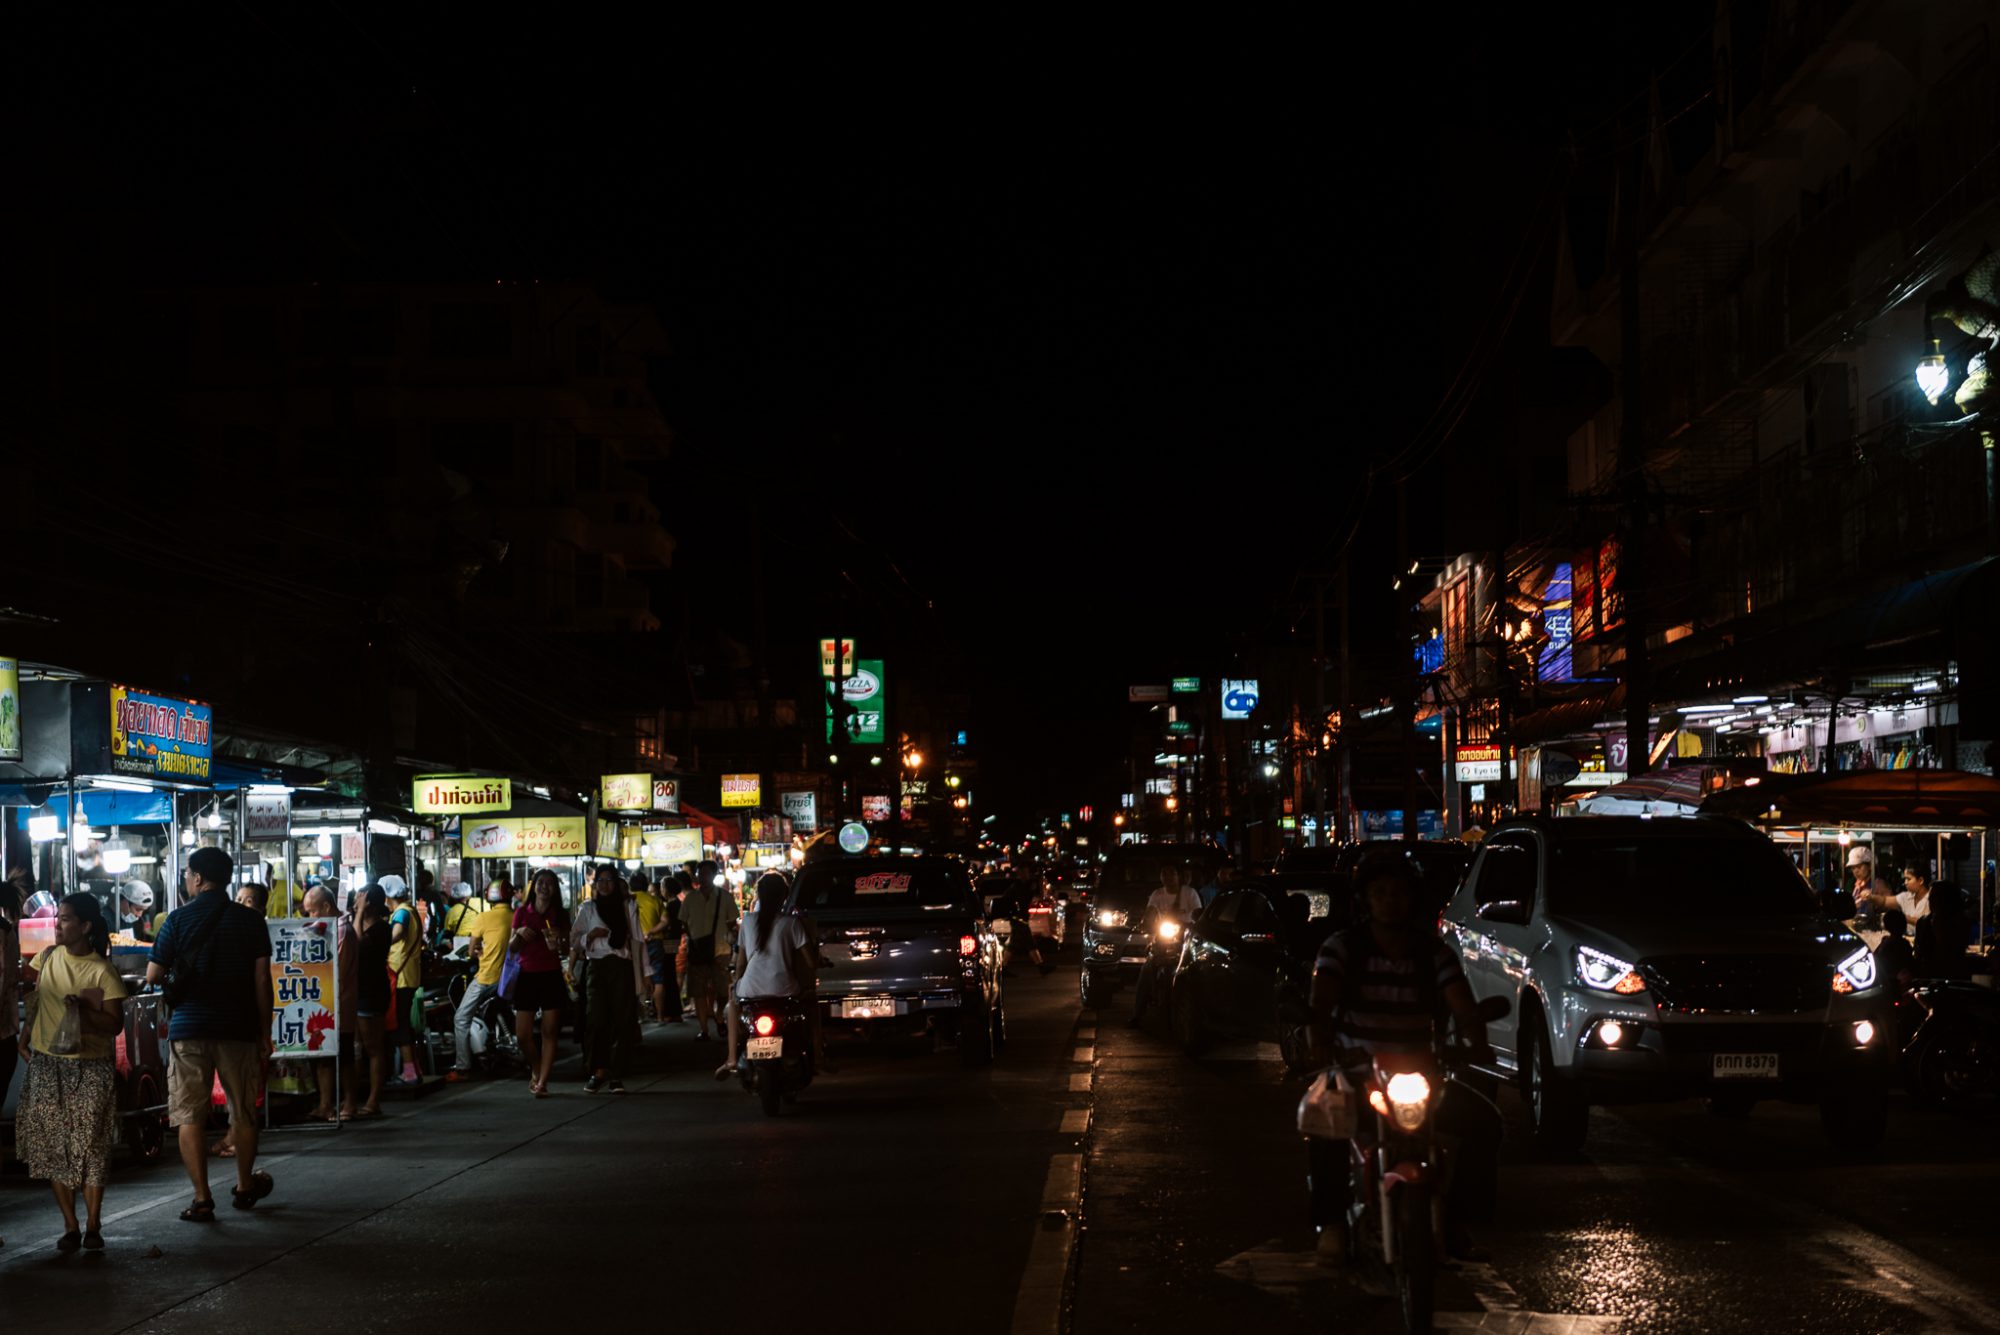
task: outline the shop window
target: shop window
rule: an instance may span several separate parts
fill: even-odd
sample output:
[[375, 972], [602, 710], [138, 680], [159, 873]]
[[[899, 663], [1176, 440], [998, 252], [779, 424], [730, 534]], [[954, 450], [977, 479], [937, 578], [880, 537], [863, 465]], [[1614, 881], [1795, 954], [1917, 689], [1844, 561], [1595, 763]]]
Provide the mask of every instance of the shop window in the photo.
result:
[[508, 358], [512, 353], [512, 311], [510, 307], [490, 302], [437, 303], [431, 308], [430, 356], [438, 360], [487, 360]]

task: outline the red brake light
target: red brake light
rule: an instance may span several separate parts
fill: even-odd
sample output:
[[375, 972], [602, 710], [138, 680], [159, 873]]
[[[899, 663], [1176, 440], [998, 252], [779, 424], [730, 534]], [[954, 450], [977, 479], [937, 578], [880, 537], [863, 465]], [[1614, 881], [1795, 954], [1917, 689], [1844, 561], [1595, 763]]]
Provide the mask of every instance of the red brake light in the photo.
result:
[[775, 1016], [764, 1014], [756, 1017], [754, 1021], [754, 1028], [757, 1035], [761, 1037], [767, 1037], [771, 1035], [777, 1026]]
[[959, 941], [960, 956], [969, 958], [975, 955], [978, 949], [978, 939], [971, 935], [962, 935]]

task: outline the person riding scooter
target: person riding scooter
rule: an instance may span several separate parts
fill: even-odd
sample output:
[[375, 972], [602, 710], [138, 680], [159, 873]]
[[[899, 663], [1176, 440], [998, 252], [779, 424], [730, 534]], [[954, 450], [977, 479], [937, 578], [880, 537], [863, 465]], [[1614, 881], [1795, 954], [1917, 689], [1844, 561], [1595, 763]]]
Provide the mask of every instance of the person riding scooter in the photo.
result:
[[[1422, 869], [1392, 846], [1367, 853], [1356, 872], [1357, 905], [1367, 916], [1324, 941], [1315, 960], [1309, 1000], [1311, 1041], [1314, 1064], [1362, 1069], [1381, 1054], [1428, 1054], [1433, 1051], [1448, 1009], [1477, 1064], [1493, 1062], [1484, 1024], [1458, 959], [1417, 915]], [[1337, 1264], [1347, 1259], [1345, 1220], [1351, 1198], [1349, 1143], [1310, 1138], [1310, 1206], [1322, 1257]], [[1439, 1113], [1439, 1130], [1471, 1146], [1488, 1147], [1499, 1140], [1492, 1107], [1455, 1086], [1448, 1090]], [[1463, 1198], [1473, 1165], [1461, 1164], [1446, 1192], [1445, 1239], [1446, 1252], [1456, 1259], [1480, 1259], [1464, 1222]]]
[[[1134, 1010], [1127, 1027], [1138, 1028], [1144, 1025], [1148, 1009], [1160, 987], [1163, 958], [1177, 958], [1179, 935], [1201, 910], [1201, 902], [1196, 892], [1184, 884], [1182, 867], [1169, 863], [1161, 867], [1161, 885], [1152, 892], [1145, 907], [1145, 923], [1154, 940], [1134, 986]], [[1161, 923], [1173, 923], [1172, 927], [1163, 929]]]

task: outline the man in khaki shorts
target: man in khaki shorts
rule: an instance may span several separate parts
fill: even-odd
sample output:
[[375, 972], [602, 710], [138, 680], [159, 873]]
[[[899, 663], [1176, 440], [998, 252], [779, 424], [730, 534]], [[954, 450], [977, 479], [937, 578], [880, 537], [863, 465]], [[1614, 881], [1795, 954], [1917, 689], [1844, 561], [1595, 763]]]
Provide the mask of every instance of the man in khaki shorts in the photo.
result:
[[208, 1183], [206, 1130], [213, 1083], [219, 1078], [233, 1110], [238, 1184], [231, 1194], [234, 1207], [248, 1210], [272, 1191], [272, 1176], [254, 1169], [258, 1141], [256, 1109], [262, 1090], [265, 1063], [273, 1048], [271, 1029], [273, 1002], [268, 929], [261, 915], [230, 901], [234, 862], [218, 848], [199, 848], [189, 855], [185, 880], [186, 899], [163, 925], [149, 957], [147, 983], [156, 987], [178, 961], [177, 974], [192, 972], [194, 980], [184, 1001], [173, 1008], [169, 1028], [169, 1112], [185, 1168], [195, 1189], [194, 1203], [179, 1216], [189, 1222], [213, 1222], [215, 1206]]

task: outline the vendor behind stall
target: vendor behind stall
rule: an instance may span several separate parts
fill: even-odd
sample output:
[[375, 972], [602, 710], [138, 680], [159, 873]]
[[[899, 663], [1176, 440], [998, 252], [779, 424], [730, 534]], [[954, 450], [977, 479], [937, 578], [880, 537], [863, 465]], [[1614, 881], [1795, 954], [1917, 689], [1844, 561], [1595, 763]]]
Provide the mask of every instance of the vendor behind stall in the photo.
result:
[[1871, 919], [1886, 909], [1901, 907], [1897, 897], [1887, 884], [1876, 877], [1873, 852], [1866, 844], [1856, 844], [1850, 849], [1847, 859], [1847, 866], [1854, 878], [1852, 894], [1857, 914]]
[[151, 943], [156, 937], [151, 913], [155, 900], [154, 891], [148, 883], [140, 880], [129, 880], [120, 887], [118, 902], [118, 917], [116, 931], [122, 934], [130, 934], [137, 943]]

